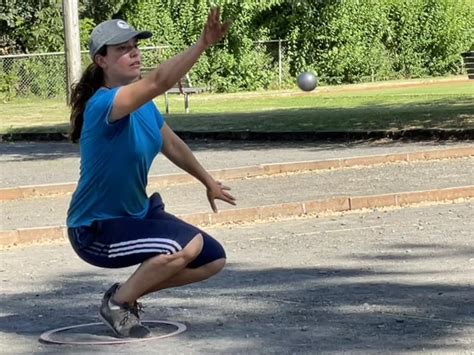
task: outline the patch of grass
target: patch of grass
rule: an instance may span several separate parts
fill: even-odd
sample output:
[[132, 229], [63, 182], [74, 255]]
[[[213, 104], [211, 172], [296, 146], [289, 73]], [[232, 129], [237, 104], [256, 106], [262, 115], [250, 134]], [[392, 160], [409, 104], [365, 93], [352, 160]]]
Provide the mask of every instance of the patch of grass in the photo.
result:
[[36, 129], [44, 129], [44, 132], [52, 132], [48, 127], [54, 127], [56, 133], [58, 130], [57, 125], [59, 124], [64, 127], [67, 127], [69, 120], [68, 118], [69, 110], [64, 101], [56, 99], [44, 99], [32, 98], [30, 99], [17, 99], [0, 104], [0, 113], [1, 117], [0, 124], [0, 133], [7, 133], [12, 131], [31, 132], [31, 128]]
[[357, 107], [323, 107], [298, 109], [294, 108], [242, 113], [196, 114], [192, 116], [186, 115], [175, 115], [167, 118], [168, 123], [174, 130], [201, 131], [243, 131], [248, 130], [266, 132], [319, 131], [358, 131], [391, 130], [422, 128], [463, 128], [474, 127], [474, 113], [472, 112], [473, 100], [466, 98], [454, 100], [442, 100], [402, 104], [383, 104], [371, 103]]
[[[474, 83], [467, 81], [435, 81], [423, 84], [418, 84], [408, 81], [394, 86], [385, 86], [376, 84], [354, 85], [342, 87], [322, 87], [312, 93], [305, 93], [296, 90], [225, 94], [205, 94], [193, 95], [190, 100], [191, 114], [184, 114], [184, 98], [174, 95], [170, 96], [171, 115], [165, 115], [168, 123], [174, 130], [197, 131], [268, 131], [272, 132], [293, 131], [346, 131], [391, 130], [414, 128], [474, 128]], [[68, 132], [69, 109], [63, 100], [18, 99], [0, 104], [0, 133]], [[158, 107], [164, 112], [164, 98], [160, 97], [156, 101]]]

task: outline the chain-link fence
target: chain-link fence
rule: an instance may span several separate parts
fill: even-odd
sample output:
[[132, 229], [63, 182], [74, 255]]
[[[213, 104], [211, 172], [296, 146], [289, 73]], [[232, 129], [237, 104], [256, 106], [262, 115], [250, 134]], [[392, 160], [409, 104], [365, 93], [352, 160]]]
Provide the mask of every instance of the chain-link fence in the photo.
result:
[[267, 56], [268, 60], [264, 66], [267, 72], [274, 74], [272, 81], [268, 87], [271, 89], [279, 89], [294, 85], [294, 77], [290, 73], [290, 61], [287, 55], [288, 48], [286, 40], [273, 40], [269, 41], [261, 41], [256, 43], [256, 48]]
[[63, 53], [47, 53], [47, 54], [13, 55], [0, 57], [0, 91], [5, 93], [9, 96], [36, 96], [47, 97], [64, 96], [65, 92], [65, 59]]
[[[0, 93], [9, 97], [27, 97], [31, 96], [47, 98], [65, 98], [67, 93], [66, 86], [66, 71], [65, 56], [63, 52], [54, 53], [13, 55], [0, 56]], [[287, 86], [290, 81], [289, 72], [289, 64], [285, 55], [286, 51], [286, 40], [274, 40], [263, 42], [255, 42], [252, 58], [259, 61], [260, 69], [264, 69], [267, 80], [264, 87], [275, 89]], [[141, 48], [142, 56], [142, 66], [147, 67], [155, 66], [177, 53], [178, 49], [166, 46], [148, 47]], [[212, 90], [216, 87], [212, 81], [212, 76], [200, 77], [200, 73], [198, 69], [192, 75], [195, 85], [204, 86]], [[83, 69], [91, 62], [87, 52], [81, 52], [82, 65]]]

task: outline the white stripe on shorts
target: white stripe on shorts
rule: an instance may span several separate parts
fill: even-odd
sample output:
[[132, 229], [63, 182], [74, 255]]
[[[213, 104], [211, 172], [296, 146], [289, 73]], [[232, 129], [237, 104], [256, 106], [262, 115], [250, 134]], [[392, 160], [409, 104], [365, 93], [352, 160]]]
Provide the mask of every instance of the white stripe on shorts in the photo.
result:
[[109, 255], [107, 253], [94, 251], [94, 249], [92, 249], [89, 247], [88, 247], [83, 250], [86, 252], [97, 256], [106, 257]]
[[151, 243], [140, 243], [133, 245], [122, 247], [114, 248], [110, 248], [109, 250], [109, 254], [112, 254], [118, 252], [136, 249], [146, 247], [150, 248], [153, 247], [160, 248], [168, 250], [172, 253], [176, 253], [178, 251], [175, 247], [168, 244], [159, 243], [155, 243], [149, 242]]
[[149, 243], [153, 242], [158, 243], [164, 243], [169, 244], [175, 247], [178, 251], [182, 250], [182, 248], [180, 244], [175, 241], [171, 239], [165, 238], [142, 238], [140, 239], [132, 240], [128, 241], [110, 244], [109, 247], [111, 249], [118, 247], [142, 243]]
[[102, 249], [104, 248], [95, 246], [92, 244], [88, 246], [87, 249], [95, 250], [96, 251], [101, 252], [104, 250]]
[[140, 253], [152, 253], [157, 252], [166, 254], [170, 254], [170, 251], [165, 249], [153, 248], [144, 248], [142, 249], [136, 249], [124, 252], [118, 253], [109, 254], [108, 258], [114, 258], [116, 257], [130, 255]]

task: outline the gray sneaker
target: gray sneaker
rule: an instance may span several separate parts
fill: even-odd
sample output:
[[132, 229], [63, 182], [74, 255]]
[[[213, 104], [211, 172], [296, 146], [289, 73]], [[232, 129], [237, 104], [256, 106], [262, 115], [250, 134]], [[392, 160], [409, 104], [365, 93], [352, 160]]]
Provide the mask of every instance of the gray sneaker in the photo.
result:
[[120, 284], [116, 283], [105, 293], [99, 311], [99, 318], [113, 331], [116, 336], [121, 338], [125, 337], [142, 338], [147, 337], [151, 335], [151, 331], [140, 322], [139, 313], [143, 312], [141, 305], [137, 301], [133, 306], [126, 304], [118, 304], [113, 301], [112, 297], [120, 286]]

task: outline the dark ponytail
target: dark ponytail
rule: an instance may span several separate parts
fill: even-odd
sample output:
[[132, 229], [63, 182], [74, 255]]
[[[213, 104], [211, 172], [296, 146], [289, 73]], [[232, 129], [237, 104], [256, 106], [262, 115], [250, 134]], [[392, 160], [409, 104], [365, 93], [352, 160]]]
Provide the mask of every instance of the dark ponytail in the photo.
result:
[[[71, 124], [69, 138], [74, 143], [78, 143], [80, 139], [84, 119], [83, 115], [87, 101], [91, 98], [98, 89], [105, 84], [104, 79], [104, 74], [103, 69], [98, 66], [94, 63], [91, 63], [83, 73], [79, 82], [73, 85], [70, 101], [71, 110], [70, 121]], [[97, 54], [106, 55], [106, 46]]]

